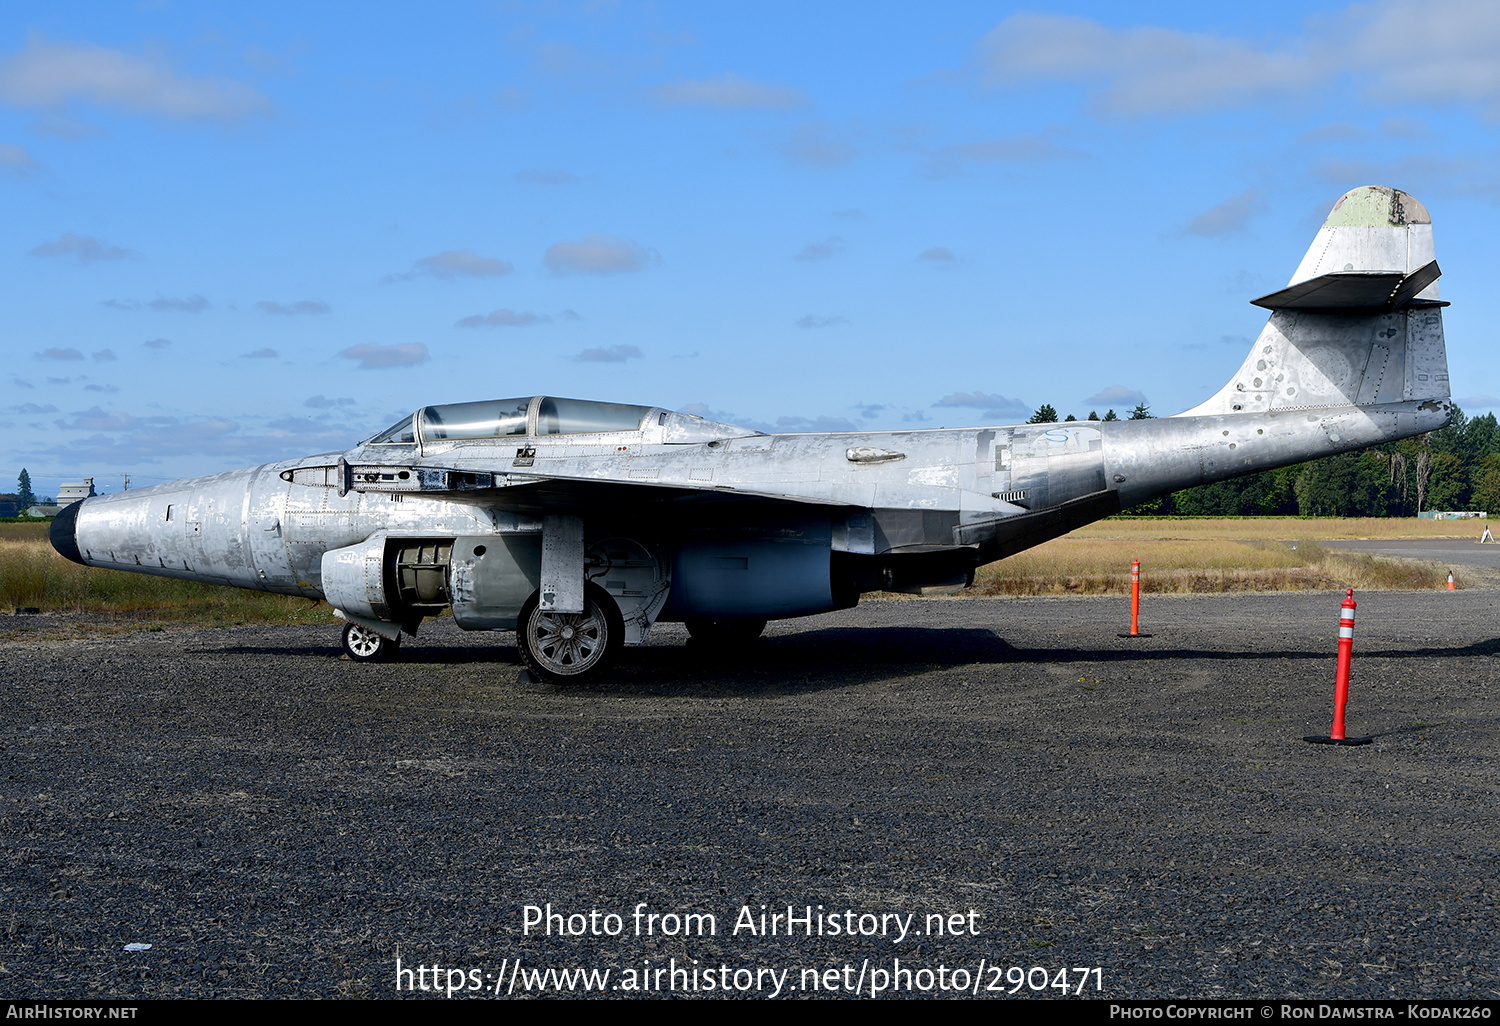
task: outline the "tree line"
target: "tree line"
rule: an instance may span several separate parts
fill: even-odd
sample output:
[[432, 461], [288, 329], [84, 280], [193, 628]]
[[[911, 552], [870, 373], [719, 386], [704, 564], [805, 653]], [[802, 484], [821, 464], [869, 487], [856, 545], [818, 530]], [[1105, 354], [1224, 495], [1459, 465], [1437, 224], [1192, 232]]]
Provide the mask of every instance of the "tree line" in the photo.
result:
[[[1437, 431], [1359, 451], [1183, 490], [1125, 511], [1133, 515], [1411, 517], [1425, 511], [1483, 511], [1500, 516], [1500, 424], [1493, 413], [1469, 419], [1456, 405], [1451, 424]], [[1057, 422], [1054, 407], [1043, 404], [1027, 423]], [[1129, 419], [1149, 419], [1149, 408], [1143, 403], [1131, 412]], [[1092, 412], [1087, 420], [1118, 420], [1112, 411], [1102, 419]]]
[[16, 493], [0, 493], [0, 517], [14, 517], [24, 515], [26, 510], [39, 502], [48, 503], [52, 501], [50, 497], [40, 498], [33, 493], [29, 472], [23, 467], [18, 477]]

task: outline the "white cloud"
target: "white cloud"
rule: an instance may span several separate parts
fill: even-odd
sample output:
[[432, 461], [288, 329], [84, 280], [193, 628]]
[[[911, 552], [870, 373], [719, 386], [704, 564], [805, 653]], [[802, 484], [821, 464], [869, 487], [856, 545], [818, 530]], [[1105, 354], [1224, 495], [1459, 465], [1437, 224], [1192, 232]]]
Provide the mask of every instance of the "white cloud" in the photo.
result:
[[444, 279], [459, 277], [496, 277], [511, 273], [514, 269], [512, 264], [502, 259], [481, 257], [471, 250], [445, 251], [414, 261], [415, 271], [398, 277], [409, 278], [417, 272]]
[[781, 416], [776, 423], [776, 430], [789, 433], [830, 432], [854, 432], [859, 430], [858, 426], [848, 419], [823, 416], [812, 418], [801, 416]]
[[1310, 87], [1322, 77], [1323, 69], [1299, 44], [1273, 51], [1243, 40], [1155, 27], [1116, 29], [1083, 17], [1022, 12], [1007, 17], [979, 43], [979, 60], [987, 84], [1005, 87], [1039, 80], [1094, 82], [1097, 100], [1106, 111], [1127, 114], [1178, 112], [1236, 104], [1265, 93]]
[[316, 409], [325, 409], [343, 406], [351, 406], [358, 405], [357, 401], [351, 397], [327, 398], [320, 394], [306, 399], [303, 406]]
[[57, 111], [75, 99], [132, 113], [160, 115], [173, 118], [236, 121], [254, 114], [269, 114], [271, 105], [264, 95], [249, 85], [229, 80], [178, 75], [159, 57], [143, 58], [89, 44], [52, 43], [33, 34], [24, 50], [0, 61], [0, 101], [18, 108]]
[[1431, 138], [1433, 133], [1427, 123], [1418, 119], [1402, 117], [1393, 117], [1382, 120], [1380, 127], [1382, 134], [1388, 138], [1425, 140]]
[[164, 338], [154, 338], [156, 339], [146, 340], [141, 344], [145, 347], [159, 350], [167, 348], [171, 345], [170, 341]]
[[11, 144], [0, 144], [0, 171], [14, 176], [25, 177], [40, 169], [40, 165], [30, 156], [24, 148]]
[[1119, 385], [1106, 387], [1105, 389], [1083, 400], [1088, 403], [1097, 403], [1103, 405], [1137, 405], [1146, 404], [1147, 400], [1142, 392]]
[[336, 355], [358, 361], [360, 370], [380, 369], [413, 365], [425, 362], [430, 358], [425, 344], [405, 344], [383, 345], [366, 343], [346, 348]]
[[655, 259], [657, 263], [660, 259], [633, 240], [595, 232], [575, 241], [564, 241], [553, 244], [545, 252], [545, 261], [554, 274], [563, 275], [574, 273], [596, 274], [626, 273], [640, 271]]
[[71, 421], [57, 420], [55, 425], [64, 431], [93, 432], [85, 437], [63, 441], [52, 450], [58, 457], [79, 465], [127, 465], [155, 464], [177, 456], [211, 457], [234, 461], [233, 465], [263, 463], [320, 450], [344, 449], [362, 433], [367, 425], [351, 425], [349, 417], [332, 417], [327, 424], [290, 416], [272, 422], [259, 431], [245, 431], [237, 421], [213, 417], [181, 418], [157, 414], [136, 415], [123, 411], [106, 411], [96, 406], [74, 414]]
[[160, 312], [178, 312], [199, 313], [210, 306], [209, 302], [201, 295], [195, 294], [186, 298], [168, 297], [158, 297], [147, 304], [152, 310]]
[[117, 359], [116, 354], [110, 349], [106, 348], [99, 351], [94, 352], [90, 355], [95, 362], [113, 362]]
[[[1493, 159], [1477, 159], [1469, 157], [1445, 157], [1423, 152], [1387, 160], [1331, 160], [1317, 168], [1319, 176], [1343, 190], [1350, 181], [1371, 181], [1400, 182], [1403, 189], [1418, 194], [1439, 192], [1450, 195], [1478, 196], [1493, 199], [1500, 196], [1500, 178]], [[1330, 204], [1324, 202], [1316, 215], [1321, 219]]]
[[735, 414], [712, 409], [706, 403], [688, 403], [679, 408], [678, 412], [721, 423], [733, 424], [737, 423]]
[[977, 391], [969, 392], [951, 393], [931, 405], [935, 407], [964, 408], [974, 408], [983, 410], [987, 419], [1017, 419], [1030, 416], [1032, 409], [1019, 399], [1012, 399], [999, 394], [989, 394]]
[[304, 300], [287, 304], [283, 304], [271, 301], [259, 301], [256, 305], [262, 312], [273, 315], [284, 316], [290, 316], [310, 314], [325, 314], [331, 312], [328, 304], [322, 301]]
[[63, 348], [53, 347], [35, 354], [36, 359], [58, 360], [63, 361], [84, 360], [84, 354], [76, 348]]
[[1106, 112], [1131, 116], [1182, 113], [1215, 109], [1279, 96], [1308, 95], [1336, 81], [1350, 81], [1378, 101], [1419, 101], [1473, 103], [1490, 115], [1500, 114], [1500, 64], [1493, 56], [1500, 48], [1500, 6], [1474, 0], [1387, 0], [1351, 6], [1339, 14], [1310, 19], [1301, 31], [1278, 39], [1246, 38], [1155, 27], [1114, 28], [1084, 17], [1020, 12], [1005, 19], [980, 42], [975, 58], [986, 83], [999, 88], [1046, 81], [1083, 83], [1092, 87], [1095, 104]]
[[846, 165], [859, 155], [859, 149], [833, 125], [823, 122], [809, 122], [798, 127], [792, 139], [780, 147], [781, 151], [789, 160], [822, 168], [831, 168]]
[[752, 81], [730, 73], [715, 78], [699, 80], [688, 80], [660, 85], [652, 91], [657, 102], [665, 106], [684, 107], [699, 107], [724, 110], [762, 109], [784, 110], [806, 105], [807, 99], [803, 94], [790, 88]]
[[482, 327], [517, 327], [551, 321], [550, 317], [527, 312], [521, 312], [500, 308], [487, 315], [473, 315], [460, 319], [455, 326], [475, 328]]
[[1332, 122], [1317, 127], [1299, 135], [1296, 141], [1300, 144], [1315, 145], [1325, 143], [1341, 143], [1365, 139], [1366, 131], [1358, 126], [1344, 122]]
[[[87, 410], [76, 412], [72, 423], [60, 419], [55, 422], [57, 427], [66, 430], [120, 430], [138, 427], [147, 422], [142, 419], [120, 411], [107, 412], [96, 405]], [[169, 418], [157, 418], [164, 420]]]
[[816, 329], [836, 326], [850, 323], [845, 317], [837, 315], [822, 316], [820, 315], [808, 314], [794, 322], [797, 327], [808, 329]]
[[53, 113], [48, 113], [39, 118], [32, 128], [39, 134], [72, 140], [105, 134], [101, 128], [78, 120]]
[[580, 362], [622, 363], [632, 359], [638, 359], [643, 357], [643, 353], [638, 347], [631, 345], [615, 345], [604, 348], [594, 348], [586, 349], [577, 354], [575, 359]]
[[1085, 159], [1089, 155], [1083, 151], [1056, 142], [1054, 131], [1045, 133], [1002, 137], [982, 142], [959, 144], [944, 147], [932, 155], [923, 172], [928, 178], [940, 178], [963, 173], [966, 163], [981, 163], [1025, 164], [1064, 159]]
[[530, 89], [513, 86], [508, 86], [498, 90], [491, 96], [497, 109], [504, 111], [515, 111], [523, 109], [530, 105], [532, 93]]
[[831, 237], [820, 242], [807, 244], [794, 258], [803, 261], [812, 262], [826, 259], [843, 251], [847, 246], [847, 241], [840, 237]]
[[29, 255], [36, 257], [74, 257], [80, 264], [101, 260], [112, 260], [133, 258], [139, 255], [127, 249], [111, 246], [99, 239], [66, 231], [55, 241], [37, 245], [29, 251]]
[[1214, 237], [1220, 237], [1244, 230], [1248, 221], [1262, 210], [1264, 206], [1260, 190], [1251, 189], [1239, 195], [1232, 197], [1189, 220], [1182, 230], [1187, 234]]
[[1500, 113], [1500, 63], [1494, 59], [1500, 48], [1500, 7], [1478, 0], [1389, 0], [1383, 3], [1353, 6], [1340, 18], [1330, 20], [1322, 44], [1333, 52], [1345, 72], [1369, 77], [1371, 92], [1383, 99], [1473, 102], [1483, 105], [1490, 115]]
[[956, 258], [955, 254], [949, 249], [945, 247], [934, 247], [926, 250], [919, 254], [916, 259], [920, 261], [929, 261], [943, 263], [955, 262]]
[[270, 359], [275, 358], [279, 355], [277, 350], [273, 348], [261, 348], [256, 350], [243, 354], [244, 358], [255, 359]]

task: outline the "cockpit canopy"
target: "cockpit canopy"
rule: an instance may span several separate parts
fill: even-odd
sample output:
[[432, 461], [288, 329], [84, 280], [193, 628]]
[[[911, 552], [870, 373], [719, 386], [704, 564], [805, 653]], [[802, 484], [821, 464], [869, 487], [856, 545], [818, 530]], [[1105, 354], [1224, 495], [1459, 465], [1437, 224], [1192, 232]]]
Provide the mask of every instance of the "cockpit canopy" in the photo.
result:
[[413, 444], [419, 432], [423, 442], [500, 438], [510, 436], [573, 434], [638, 430], [652, 407], [542, 396], [430, 406], [400, 421], [370, 439], [367, 444]]

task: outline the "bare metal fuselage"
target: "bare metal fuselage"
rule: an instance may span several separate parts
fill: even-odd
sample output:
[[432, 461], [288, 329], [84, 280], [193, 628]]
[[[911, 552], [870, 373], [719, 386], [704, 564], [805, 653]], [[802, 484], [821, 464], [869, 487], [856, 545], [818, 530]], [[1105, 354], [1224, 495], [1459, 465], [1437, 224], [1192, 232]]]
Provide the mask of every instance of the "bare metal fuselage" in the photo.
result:
[[592, 404], [612, 417], [629, 410], [628, 429], [570, 430], [545, 411], [571, 407], [587, 426], [591, 404], [567, 400], [507, 400], [492, 437], [452, 437], [435, 426], [463, 407], [431, 407], [414, 415], [405, 436], [388, 433], [350, 450], [89, 499], [60, 513], [51, 534], [58, 551], [86, 564], [327, 599], [348, 619], [390, 638], [443, 608], [474, 629], [526, 629], [526, 617], [589, 615], [618, 624], [608, 644], [640, 643], [657, 620], [736, 621], [804, 615], [852, 605], [861, 592], [954, 590], [971, 580], [974, 569], [1165, 492], [1429, 432], [1449, 422], [1451, 407], [1430, 224], [1421, 205], [1395, 190], [1366, 187], [1342, 198], [1288, 288], [1258, 301], [1275, 311], [1239, 371], [1211, 400], [1175, 418], [894, 432], [763, 434], [655, 408]]

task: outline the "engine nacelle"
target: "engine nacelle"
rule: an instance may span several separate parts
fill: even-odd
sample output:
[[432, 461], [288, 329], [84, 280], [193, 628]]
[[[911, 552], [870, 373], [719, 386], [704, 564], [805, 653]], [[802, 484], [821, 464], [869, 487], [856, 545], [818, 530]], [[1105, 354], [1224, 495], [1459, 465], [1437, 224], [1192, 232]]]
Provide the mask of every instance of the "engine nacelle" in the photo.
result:
[[449, 591], [455, 623], [465, 630], [515, 630], [522, 606], [537, 589], [541, 578], [542, 537], [540, 533], [458, 538], [454, 543], [448, 577]]
[[408, 623], [439, 612], [449, 604], [448, 571], [455, 540], [451, 538], [391, 538], [387, 532], [378, 532], [361, 543], [325, 552], [321, 559], [322, 589], [326, 600], [339, 611], [368, 619]]
[[[437, 538], [394, 537], [382, 531], [360, 543], [326, 552], [322, 558], [323, 589], [326, 599], [339, 611], [369, 620], [398, 623], [411, 628], [421, 617], [435, 615], [450, 605], [456, 625], [467, 630], [514, 630], [524, 605], [538, 589], [541, 576], [543, 535], [535, 532]], [[612, 536], [588, 542], [582, 571], [586, 580], [603, 590], [615, 604], [623, 622], [627, 644], [643, 643], [665, 600], [669, 581], [666, 562], [652, 546], [627, 537]]]
[[668, 620], [709, 619], [779, 619], [825, 612], [837, 608], [831, 576], [832, 533], [829, 519], [825, 516], [789, 521], [770, 531], [763, 523], [737, 537], [735, 530], [721, 528], [682, 540], [674, 549], [671, 594], [660, 618]]
[[387, 594], [385, 557], [388, 538], [385, 532], [379, 532], [362, 543], [325, 552], [321, 560], [322, 588], [325, 598], [335, 609], [368, 619], [388, 621], [401, 619], [392, 610]]

